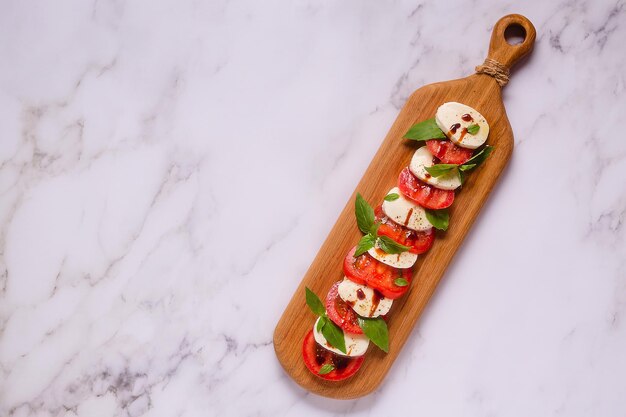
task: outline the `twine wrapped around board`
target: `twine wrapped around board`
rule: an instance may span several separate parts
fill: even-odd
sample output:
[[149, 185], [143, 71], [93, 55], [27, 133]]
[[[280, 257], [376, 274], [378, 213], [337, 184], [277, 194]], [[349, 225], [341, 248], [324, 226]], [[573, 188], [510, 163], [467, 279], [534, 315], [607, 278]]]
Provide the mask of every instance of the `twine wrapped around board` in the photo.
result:
[[483, 73], [491, 76], [495, 78], [498, 84], [503, 87], [508, 83], [509, 79], [509, 69], [495, 60], [488, 58], [486, 58], [483, 64], [476, 67], [476, 73]]

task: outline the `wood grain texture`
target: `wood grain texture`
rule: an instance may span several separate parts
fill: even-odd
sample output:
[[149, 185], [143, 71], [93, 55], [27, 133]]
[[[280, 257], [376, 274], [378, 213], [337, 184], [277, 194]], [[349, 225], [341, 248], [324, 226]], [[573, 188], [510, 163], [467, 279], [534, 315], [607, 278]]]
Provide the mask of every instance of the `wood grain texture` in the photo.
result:
[[[363, 396], [375, 390], [382, 381], [397, 357], [456, 251], [466, 235], [511, 156], [513, 148], [513, 135], [501, 97], [501, 88], [492, 77], [484, 74], [474, 74], [466, 78], [427, 85], [414, 92], [407, 101], [322, 246], [285, 310], [274, 331], [274, 347], [278, 358], [285, 371], [300, 385], [307, 390], [323, 396], [341, 399], [348, 399]], [[354, 217], [354, 201], [357, 190], [372, 205], [380, 203], [390, 188], [396, 185], [400, 171], [407, 166], [414, 152], [420, 144], [402, 138], [408, 129], [417, 122], [433, 117], [438, 106], [449, 101], [465, 103], [481, 112], [490, 125], [489, 144], [496, 148], [483, 166], [469, 174], [462, 189], [458, 192], [450, 210], [451, 222], [447, 232], [437, 232], [437, 237], [431, 249], [425, 255], [420, 255], [414, 269], [414, 279], [408, 292], [394, 303], [388, 319], [390, 347], [387, 355], [371, 344], [362, 367], [352, 378], [338, 382], [328, 382], [310, 373], [304, 365], [301, 354], [303, 337], [312, 328], [315, 318], [305, 304], [305, 286], [310, 288], [323, 299], [333, 283], [343, 278], [342, 263], [347, 251], [357, 243], [361, 236]], [[535, 38], [534, 26], [524, 16], [508, 14], [494, 25], [488, 56], [509, 67], [532, 50]], [[509, 45], [504, 38], [504, 30], [511, 25], [518, 25], [524, 28], [527, 37], [520, 45]]]

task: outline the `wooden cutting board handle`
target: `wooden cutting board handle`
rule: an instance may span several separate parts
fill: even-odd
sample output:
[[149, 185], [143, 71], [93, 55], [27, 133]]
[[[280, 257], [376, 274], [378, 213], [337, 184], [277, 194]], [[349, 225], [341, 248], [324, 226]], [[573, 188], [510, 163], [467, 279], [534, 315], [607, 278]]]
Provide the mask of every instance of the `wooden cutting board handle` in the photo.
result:
[[[524, 16], [517, 14], [511, 14], [503, 17], [495, 24], [492, 32], [488, 54], [488, 58], [496, 61], [502, 65], [508, 70], [522, 58], [532, 51], [536, 36], [536, 31], [532, 23]], [[505, 35], [505, 31], [509, 28], [514, 29], [515, 27], [523, 29], [524, 35], [524, 40], [518, 44], [512, 45], [507, 42]]]

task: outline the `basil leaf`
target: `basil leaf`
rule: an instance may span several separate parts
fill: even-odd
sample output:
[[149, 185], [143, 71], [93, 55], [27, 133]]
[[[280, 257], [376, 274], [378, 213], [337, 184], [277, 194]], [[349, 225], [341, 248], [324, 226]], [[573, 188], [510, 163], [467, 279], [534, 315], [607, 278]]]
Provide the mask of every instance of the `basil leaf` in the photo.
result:
[[376, 318], [368, 318], [358, 317], [358, 323], [366, 336], [378, 347], [385, 352], [388, 352], [389, 348], [389, 343], [388, 328], [385, 320], [380, 317]]
[[486, 159], [490, 155], [494, 148], [491, 146], [486, 146], [485, 148], [476, 154], [461, 166], [472, 166], [463, 170], [469, 170], [482, 164]]
[[362, 232], [366, 234], [370, 232], [370, 230], [375, 222], [374, 210], [372, 208], [363, 198], [358, 192], [357, 194], [355, 204], [355, 213], [357, 221], [357, 225]]
[[358, 243], [353, 257], [357, 257], [368, 251], [370, 249], [374, 247], [377, 238], [370, 234], [366, 234], [368, 235], [363, 236]]
[[478, 124], [472, 124], [467, 127], [467, 132], [471, 134], [471, 135], [475, 135], [479, 131], [480, 127]]
[[321, 329], [322, 334], [329, 344], [336, 348], [342, 352], [347, 353], [346, 351], [345, 340], [343, 332], [332, 320], [326, 319], [325, 325]]
[[472, 169], [476, 167], [476, 164], [468, 164], [470, 165], [463, 164], [458, 167], [459, 170], [464, 172]]
[[387, 195], [384, 198], [385, 201], [394, 201], [398, 199], [399, 198], [399, 194], [395, 193], [391, 193]]
[[379, 222], [375, 222], [370, 229], [369, 234], [376, 238], [378, 231], [378, 230], [381, 224]]
[[435, 118], [432, 118], [416, 124], [411, 127], [404, 136], [405, 139], [410, 139], [418, 141], [424, 141], [432, 139], [446, 139], [444, 132], [438, 127], [436, 123]]
[[439, 177], [448, 173], [457, 168], [457, 164], [438, 164], [428, 167], [424, 167], [428, 173], [434, 177]]
[[396, 242], [392, 239], [387, 236], [379, 236], [378, 239], [378, 246], [385, 252], [389, 254], [398, 254], [409, 250], [410, 247], [402, 245]]
[[401, 277], [394, 279], [394, 283], [396, 286], [403, 287], [409, 285], [408, 281], [405, 279]]
[[324, 364], [320, 369], [318, 373], [320, 375], [324, 375], [329, 373], [335, 369], [335, 368], [333, 364]]
[[327, 317], [323, 316], [321, 316], [318, 321], [317, 323], [316, 330], [321, 333], [324, 326], [326, 323]]
[[449, 223], [449, 212], [445, 209], [439, 210], [435, 210], [425, 209], [426, 216], [428, 221], [436, 228], [444, 231], [448, 229]]
[[459, 169], [455, 172], [457, 172], [458, 177], [462, 187], [463, 184], [465, 179], [464, 175], [463, 170]]
[[313, 292], [307, 287], [305, 287], [306, 297], [306, 302], [309, 307], [313, 313], [319, 316], [325, 315], [326, 310], [324, 305], [314, 292]]

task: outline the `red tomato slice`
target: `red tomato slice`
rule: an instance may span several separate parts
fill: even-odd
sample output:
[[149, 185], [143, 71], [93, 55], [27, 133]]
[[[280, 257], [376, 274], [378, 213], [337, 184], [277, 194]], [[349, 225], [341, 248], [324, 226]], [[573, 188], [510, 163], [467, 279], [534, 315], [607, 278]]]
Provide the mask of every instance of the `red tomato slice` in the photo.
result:
[[[304, 338], [302, 352], [305, 364], [310, 371], [315, 375], [326, 380], [337, 381], [348, 378], [358, 371], [364, 360], [364, 356], [356, 357], [350, 357], [338, 355], [320, 346], [314, 339], [313, 330], [310, 330]], [[326, 364], [330, 364], [335, 367], [332, 371], [324, 375], [319, 374], [320, 369]]]
[[435, 236], [434, 227], [428, 231], [420, 232], [414, 231], [394, 222], [385, 215], [382, 209], [382, 204], [375, 208], [375, 212], [376, 220], [380, 222], [381, 224], [378, 230], [378, 235], [384, 235], [403, 245], [411, 247], [410, 252], [417, 254], [425, 253], [433, 244]]
[[340, 281], [332, 286], [327, 295], [325, 305], [328, 317], [336, 324], [348, 333], [363, 334], [362, 330], [358, 324], [357, 315], [354, 311], [338, 294], [338, 288]]
[[408, 290], [409, 286], [396, 286], [395, 280], [401, 277], [410, 283], [412, 279], [412, 268], [404, 269], [400, 269], [394, 268], [376, 260], [367, 253], [365, 253], [356, 258], [354, 256], [356, 246], [350, 250], [345, 259], [343, 267], [346, 277], [356, 283], [366, 285], [378, 291], [384, 296], [390, 299], [396, 299], [401, 296]]
[[443, 209], [452, 205], [455, 195], [453, 190], [442, 190], [434, 187], [421, 181], [411, 173], [408, 167], [401, 171], [398, 182], [398, 186], [402, 194], [406, 197], [424, 208], [433, 209]]
[[460, 147], [449, 140], [428, 140], [426, 143], [429, 151], [443, 163], [450, 164], [462, 164], [468, 161], [473, 155], [473, 150]]

